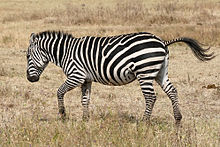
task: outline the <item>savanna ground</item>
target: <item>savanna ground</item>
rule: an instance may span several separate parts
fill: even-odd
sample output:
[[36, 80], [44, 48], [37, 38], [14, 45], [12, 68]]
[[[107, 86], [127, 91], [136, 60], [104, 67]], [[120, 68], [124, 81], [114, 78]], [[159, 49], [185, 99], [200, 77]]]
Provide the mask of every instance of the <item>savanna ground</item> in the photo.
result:
[[182, 44], [169, 46], [170, 54], [169, 77], [178, 90], [180, 104], [183, 116], [182, 127], [177, 132], [174, 122], [171, 103], [167, 96], [163, 93], [160, 87], [155, 82], [155, 87], [157, 94], [157, 99], [152, 116], [151, 125], [140, 121], [145, 109], [145, 103], [139, 85], [137, 81], [127, 85], [119, 87], [104, 86], [93, 82], [90, 108], [91, 114], [89, 122], [82, 122], [81, 92], [79, 87], [65, 94], [65, 102], [67, 113], [69, 119], [64, 122], [58, 119], [58, 113], [56, 91], [65, 80], [65, 76], [59, 68], [51, 64], [46, 69], [37, 83], [29, 83], [26, 79], [26, 56], [25, 52], [28, 46], [30, 33], [48, 30], [62, 30], [72, 34], [77, 37], [89, 35], [99, 36], [114, 35], [125, 33], [144, 31], [151, 32], [166, 40], [182, 36], [192, 37], [203, 43], [212, 46], [211, 50], [219, 55], [220, 49], [220, 0], [214, 0], [176, 0], [172, 1], [164, 0], [155, 1], [127, 0], [120, 1], [114, 0], [103, 1], [99, 0], [75, 0], [69, 1], [61, 0], [57, 1], [49, 0], [0, 0], [0, 146], [216, 146], [220, 146], [220, 57], [218, 56], [211, 61], [204, 63], [196, 59], [188, 47]]

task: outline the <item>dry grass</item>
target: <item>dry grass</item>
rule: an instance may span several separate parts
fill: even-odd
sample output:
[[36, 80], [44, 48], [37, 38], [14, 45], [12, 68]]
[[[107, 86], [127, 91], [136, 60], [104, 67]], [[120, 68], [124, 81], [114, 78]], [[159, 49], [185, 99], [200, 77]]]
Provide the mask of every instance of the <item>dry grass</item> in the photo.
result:
[[38, 83], [29, 83], [26, 79], [26, 62], [25, 51], [28, 45], [29, 36], [33, 32], [48, 30], [63, 30], [74, 34], [74, 36], [95, 35], [102, 36], [141, 31], [151, 32], [165, 39], [170, 39], [180, 36], [186, 36], [195, 38], [204, 43], [213, 46], [212, 50], [219, 54], [220, 50], [220, 4], [218, 0], [198, 1], [191, 0], [181, 1], [161, 1], [124, 0], [119, 2], [115, 0], [104, 1], [92, 0], [52, 1], [34, 1], [18, 0], [16, 1], [0, 1], [0, 8], [0, 81], [0, 146], [119, 146], [220, 146], [220, 136], [220, 98], [220, 75], [219, 71], [220, 63], [219, 56], [207, 63], [202, 63], [196, 60], [189, 49], [184, 46], [170, 46], [170, 62], [169, 71], [170, 79], [178, 89], [183, 116], [182, 127], [178, 133], [174, 125], [171, 102], [156, 83], [155, 86], [158, 98], [153, 113], [151, 125], [140, 121], [145, 107], [144, 100], [137, 81], [125, 86], [117, 87], [104, 86], [96, 83], [92, 86], [91, 113], [91, 119], [87, 123], [81, 121], [82, 111], [80, 100], [80, 88], [71, 91], [65, 95], [65, 102], [69, 119], [64, 122], [58, 120], [58, 115], [56, 91], [66, 78], [61, 70], [53, 65], [48, 66]]

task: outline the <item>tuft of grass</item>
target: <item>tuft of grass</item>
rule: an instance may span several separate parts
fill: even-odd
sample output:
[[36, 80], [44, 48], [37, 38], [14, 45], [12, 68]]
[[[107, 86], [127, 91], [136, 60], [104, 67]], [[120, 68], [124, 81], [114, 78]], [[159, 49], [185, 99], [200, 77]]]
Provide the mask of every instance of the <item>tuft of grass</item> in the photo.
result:
[[13, 41], [13, 37], [10, 35], [8, 36], [3, 36], [2, 38], [2, 42], [3, 44], [7, 44]]
[[0, 85], [1, 86], [0, 89], [0, 97], [4, 97], [2, 96], [6, 97], [10, 95], [11, 93], [11, 89], [9, 85], [8, 84], [4, 85], [6, 84], [3, 85], [1, 82]]

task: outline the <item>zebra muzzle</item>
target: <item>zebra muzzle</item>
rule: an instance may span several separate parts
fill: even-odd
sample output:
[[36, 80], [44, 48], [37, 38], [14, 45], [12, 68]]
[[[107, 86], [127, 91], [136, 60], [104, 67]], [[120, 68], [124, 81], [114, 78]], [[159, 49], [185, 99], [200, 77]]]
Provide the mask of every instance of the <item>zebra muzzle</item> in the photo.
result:
[[35, 76], [29, 76], [27, 77], [28, 81], [33, 82], [37, 82], [39, 79], [39, 77]]
[[35, 75], [30, 76], [28, 72], [27, 73], [27, 77], [28, 81], [33, 82], [37, 82], [39, 80], [39, 76]]

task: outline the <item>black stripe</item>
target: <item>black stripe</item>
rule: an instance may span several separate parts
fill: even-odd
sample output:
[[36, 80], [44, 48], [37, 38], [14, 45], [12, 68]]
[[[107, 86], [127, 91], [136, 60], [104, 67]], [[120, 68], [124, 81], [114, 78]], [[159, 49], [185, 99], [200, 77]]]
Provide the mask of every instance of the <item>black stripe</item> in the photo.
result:
[[156, 77], [149, 76], [147, 77], [140, 77], [142, 78], [138, 80], [144, 80], [142, 81], [147, 80], [154, 80], [155, 78]]
[[57, 35], [57, 40], [56, 38], [53, 50], [53, 54], [52, 54], [55, 60], [55, 64], [57, 65], [58, 61], [57, 56], [57, 52], [59, 40], [60, 40], [59, 35]]
[[157, 61], [152, 61], [145, 63], [144, 63], [140, 65], [136, 66], [134, 70], [136, 71], [145, 67], [150, 66], [151, 66], [163, 63], [164, 60], [159, 60]]

